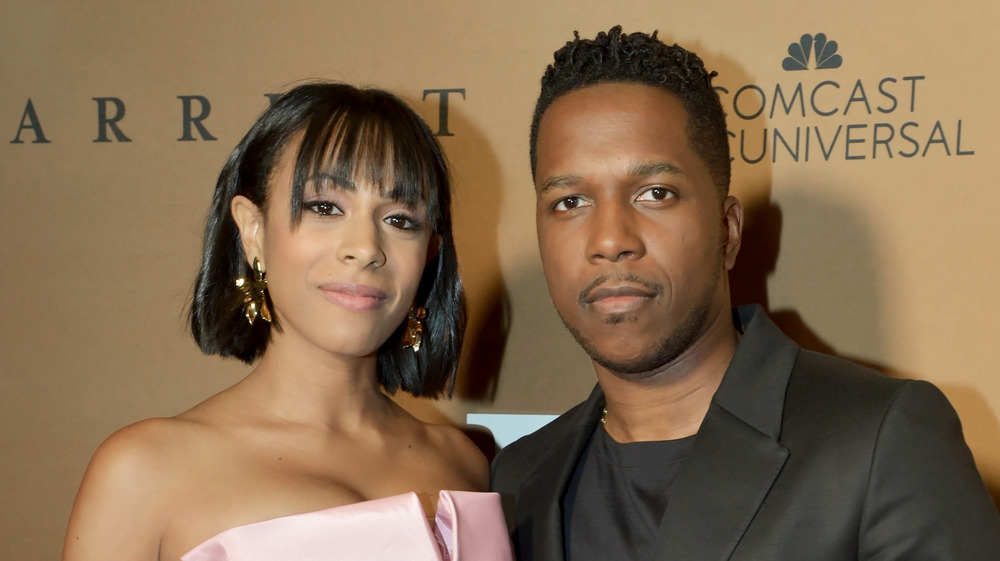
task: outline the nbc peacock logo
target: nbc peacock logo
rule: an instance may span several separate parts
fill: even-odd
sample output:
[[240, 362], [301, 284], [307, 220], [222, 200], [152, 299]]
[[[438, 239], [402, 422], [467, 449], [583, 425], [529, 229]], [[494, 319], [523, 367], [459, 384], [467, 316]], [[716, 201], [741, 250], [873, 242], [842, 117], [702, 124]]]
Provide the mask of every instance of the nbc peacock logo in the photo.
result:
[[[802, 35], [799, 41], [791, 43], [788, 47], [789, 56], [784, 58], [782, 62], [782, 68], [787, 71], [796, 71], [814, 69], [830, 69], [839, 68], [843, 62], [841, 55], [837, 54], [838, 46], [837, 41], [829, 40], [824, 33], [818, 33], [814, 36], [809, 34]], [[809, 67], [812, 59], [813, 65]]]

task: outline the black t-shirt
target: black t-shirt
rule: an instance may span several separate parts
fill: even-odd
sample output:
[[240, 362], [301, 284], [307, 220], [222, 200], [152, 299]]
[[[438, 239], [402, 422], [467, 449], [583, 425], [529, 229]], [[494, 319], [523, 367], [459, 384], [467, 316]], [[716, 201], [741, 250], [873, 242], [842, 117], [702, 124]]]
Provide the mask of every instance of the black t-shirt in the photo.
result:
[[644, 442], [617, 443], [607, 433], [599, 423], [579, 461], [563, 501], [564, 541], [567, 561], [646, 561], [652, 558], [652, 548], [669, 498], [672, 485], [693, 441], [694, 436], [676, 440]]

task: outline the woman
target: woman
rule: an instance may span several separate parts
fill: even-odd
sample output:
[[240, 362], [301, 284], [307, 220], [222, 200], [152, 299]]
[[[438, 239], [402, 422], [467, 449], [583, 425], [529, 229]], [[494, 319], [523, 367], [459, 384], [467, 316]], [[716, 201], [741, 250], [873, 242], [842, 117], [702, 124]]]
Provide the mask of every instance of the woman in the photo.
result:
[[[86, 472], [68, 527], [64, 561], [347, 559], [511, 559], [496, 494], [449, 492], [441, 490], [480, 491], [488, 486], [488, 466], [482, 454], [457, 429], [419, 422], [385, 396], [400, 389], [418, 396], [436, 396], [452, 387], [464, 329], [464, 301], [451, 231], [449, 177], [442, 150], [423, 121], [398, 98], [385, 92], [323, 82], [296, 87], [265, 112], [238, 145], [220, 175], [207, 225], [202, 265], [196, 282], [191, 313], [192, 333], [204, 352], [258, 363], [245, 379], [174, 418], [145, 420], [118, 431], [100, 446]], [[437, 509], [437, 529], [426, 521]], [[475, 528], [473, 540], [462, 532]]]

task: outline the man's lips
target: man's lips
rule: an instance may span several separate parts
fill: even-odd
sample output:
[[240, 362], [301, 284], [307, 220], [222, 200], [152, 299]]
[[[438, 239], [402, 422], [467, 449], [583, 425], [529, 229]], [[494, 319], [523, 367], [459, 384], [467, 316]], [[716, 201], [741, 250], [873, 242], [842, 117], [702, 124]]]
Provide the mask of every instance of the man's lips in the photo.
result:
[[620, 285], [604, 286], [590, 291], [582, 301], [585, 304], [593, 304], [605, 300], [623, 298], [655, 298], [656, 292], [641, 286], [631, 285]]
[[584, 305], [590, 305], [602, 301], [606, 301], [610, 299], [652, 299], [662, 294], [663, 289], [660, 284], [647, 280], [633, 274], [615, 275], [605, 275], [596, 279], [579, 293], [579, 302]]
[[365, 311], [377, 308], [387, 300], [388, 296], [386, 292], [372, 286], [349, 283], [327, 283], [319, 286], [325, 297], [332, 302], [346, 309], [353, 311]]

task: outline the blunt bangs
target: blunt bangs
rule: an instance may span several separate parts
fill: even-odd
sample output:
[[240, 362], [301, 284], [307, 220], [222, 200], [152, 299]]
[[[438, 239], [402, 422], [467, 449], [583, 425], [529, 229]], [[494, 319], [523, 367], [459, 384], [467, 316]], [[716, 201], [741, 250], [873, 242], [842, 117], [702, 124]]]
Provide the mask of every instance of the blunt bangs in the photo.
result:
[[292, 184], [292, 223], [297, 224], [301, 218], [303, 197], [310, 180], [318, 174], [344, 179], [354, 184], [374, 185], [381, 194], [414, 208], [422, 202], [426, 205], [429, 224], [435, 233], [440, 233], [445, 225], [440, 206], [449, 202], [439, 200], [439, 192], [451, 189], [447, 165], [431, 131], [421, 119], [402, 106], [399, 100], [382, 91], [355, 90], [349, 98], [340, 100], [335, 108], [322, 108], [315, 111], [304, 125]]

